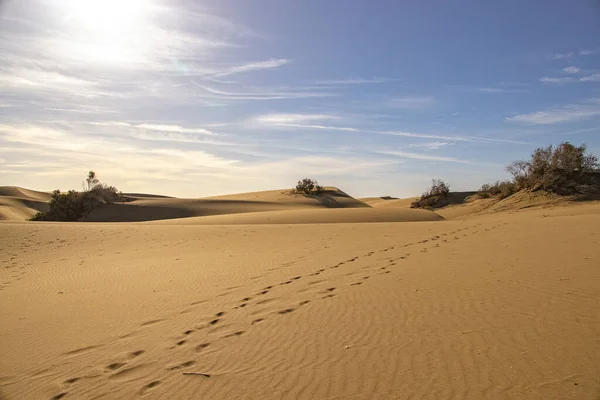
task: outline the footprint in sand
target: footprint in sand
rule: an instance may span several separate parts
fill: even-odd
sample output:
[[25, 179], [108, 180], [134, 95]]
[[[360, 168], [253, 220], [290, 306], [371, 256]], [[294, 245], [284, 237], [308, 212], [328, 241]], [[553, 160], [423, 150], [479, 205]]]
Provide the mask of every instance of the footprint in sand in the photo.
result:
[[154, 381], [147, 384], [140, 390], [140, 395], [145, 395], [153, 389], [158, 386], [162, 383], [160, 380], [156, 380], [158, 381]]
[[130, 352], [130, 357], [133, 358], [137, 357], [146, 352], [144, 351], [146, 350], [139, 350], [135, 351], [131, 353]]
[[228, 338], [232, 337], [239, 336], [243, 335], [245, 332], [246, 331], [237, 331], [235, 332], [234, 332], [225, 336], [224, 337], [224, 338]]
[[116, 362], [116, 363], [109, 364], [109, 365], [105, 367], [105, 368], [107, 372], [111, 372], [117, 370], [127, 364], [123, 363]]
[[200, 352], [204, 350], [205, 349], [210, 346], [210, 343], [203, 343], [198, 345], [197, 345], [195, 349], [196, 352]]
[[180, 364], [169, 367], [167, 369], [172, 371], [173, 370], [177, 370], [190, 367], [197, 364], [197, 362], [193, 360], [191, 360]]

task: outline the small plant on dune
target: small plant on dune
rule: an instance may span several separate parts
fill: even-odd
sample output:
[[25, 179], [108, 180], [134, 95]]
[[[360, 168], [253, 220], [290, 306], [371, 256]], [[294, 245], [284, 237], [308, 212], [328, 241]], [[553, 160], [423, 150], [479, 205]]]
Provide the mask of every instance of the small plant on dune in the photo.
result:
[[72, 190], [64, 193], [59, 190], [55, 190], [52, 194], [49, 204], [50, 208], [48, 212], [39, 212], [30, 220], [34, 221], [76, 221], [88, 216], [93, 210], [101, 204], [110, 204], [124, 199], [123, 194], [114, 187], [103, 184], [99, 181], [94, 172], [90, 171], [84, 185], [84, 192], [79, 192]]
[[314, 195], [322, 193], [325, 189], [319, 185], [317, 181], [309, 178], [305, 178], [298, 181], [297, 185], [293, 191], [294, 193], [310, 195]]
[[446, 206], [448, 202], [450, 195], [450, 187], [443, 180], [439, 179], [432, 180], [432, 185], [427, 191], [422, 194], [420, 198], [411, 203], [411, 208], [420, 208], [431, 209]]
[[585, 144], [575, 146], [567, 141], [555, 146], [540, 147], [533, 152], [529, 160], [520, 160], [512, 162], [506, 167], [506, 171], [512, 175], [512, 181], [504, 181], [483, 185], [477, 193], [478, 197], [483, 198], [495, 197], [502, 199], [510, 196], [520, 190], [527, 189], [534, 191], [540, 190], [561, 195], [581, 195], [596, 194], [600, 192], [600, 164], [597, 156], [588, 152]]
[[517, 186], [514, 182], [508, 181], [498, 181], [493, 184], [484, 184], [479, 190], [476, 194], [480, 198], [488, 198], [495, 197], [503, 199], [508, 197], [517, 192]]
[[513, 177], [513, 181], [519, 189], [543, 190], [554, 193], [567, 195], [599, 190], [599, 181], [600, 165], [596, 156], [588, 152], [585, 144], [576, 147], [567, 141], [555, 147], [551, 146], [536, 149], [528, 161], [515, 161], [505, 168]]

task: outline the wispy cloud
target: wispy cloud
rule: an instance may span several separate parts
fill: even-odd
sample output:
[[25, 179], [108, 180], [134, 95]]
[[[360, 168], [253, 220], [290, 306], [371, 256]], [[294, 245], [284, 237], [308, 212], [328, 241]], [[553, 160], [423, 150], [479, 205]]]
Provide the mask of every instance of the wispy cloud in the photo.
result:
[[328, 97], [335, 96], [335, 94], [325, 92], [311, 91], [305, 91], [303, 87], [296, 90], [279, 90], [279, 88], [245, 88], [247, 89], [251, 89], [251, 91], [234, 91], [218, 89], [211, 87], [195, 81], [191, 81], [194, 86], [200, 89], [204, 92], [204, 97], [223, 100], [269, 100], [292, 99], [306, 98], [323, 97]]
[[570, 52], [566, 53], [557, 53], [553, 54], [551, 58], [555, 60], [565, 59], [567, 58], [571, 58], [576, 55], [574, 54], [576, 53]]
[[408, 96], [406, 97], [396, 97], [391, 99], [387, 102], [387, 106], [391, 108], [406, 109], [422, 109], [431, 107], [436, 101], [433, 96]]
[[578, 80], [572, 77], [543, 77], [538, 80], [542, 83], [549, 84], [561, 84], [568, 83], [577, 82]]
[[586, 49], [575, 52], [555, 53], [550, 58], [554, 60], [559, 60], [572, 58], [578, 56], [589, 56], [594, 54], [597, 52], [594, 50]]
[[380, 151], [379, 154], [383, 154], [388, 155], [404, 158], [422, 160], [433, 161], [454, 163], [465, 164], [472, 164], [473, 162], [466, 160], [452, 157], [438, 156], [427, 154], [416, 153], [401, 151]]
[[481, 87], [476, 89], [479, 90], [477, 91], [484, 93], [504, 93], [508, 92], [508, 90], [503, 88], [487, 87]]
[[543, 77], [538, 80], [541, 82], [547, 84], [565, 84], [569, 83], [592, 82], [600, 82], [600, 73], [592, 73], [594, 74], [584, 76], [579, 78], [571, 77], [573, 76], [561, 77]]
[[522, 114], [506, 118], [507, 121], [514, 122], [518, 122], [530, 124], [543, 125], [562, 123], [586, 119], [592, 118], [600, 115], [600, 99], [592, 99], [584, 103], [578, 104], [570, 104], [563, 107], [553, 109], [544, 111], [540, 111], [526, 114]]
[[596, 73], [591, 75], [583, 77], [580, 80], [583, 82], [600, 82], [600, 73]]
[[376, 84], [397, 81], [397, 79], [381, 77], [375, 77], [373, 78], [354, 78], [327, 80], [319, 80], [314, 83], [322, 85], [351, 85], [372, 84]]
[[315, 125], [293, 124], [289, 123], [278, 123], [273, 126], [282, 127], [292, 128], [307, 129], [311, 129], [331, 131], [359, 132], [361, 131], [356, 128], [335, 126]]
[[580, 68], [575, 66], [570, 66], [563, 69], [564, 72], [570, 74], [575, 74], [579, 72], [580, 70]]
[[319, 121], [326, 120], [339, 119], [339, 117], [331, 115], [325, 114], [268, 114], [266, 115], [262, 115], [254, 118], [255, 121], [265, 124], [273, 124], [271, 125], [286, 124], [311, 121]]
[[445, 85], [448, 87], [470, 92], [475, 92], [489, 94], [519, 93], [525, 92], [527, 84], [519, 83], [503, 82], [499, 82], [492, 86], [480, 86], [458, 85]]
[[214, 76], [217, 77], [221, 77], [241, 73], [253, 71], [265, 70], [277, 68], [290, 63], [290, 60], [286, 59], [272, 59], [264, 61], [243, 64], [245, 65], [236, 66], [228, 68], [223, 71], [215, 73]]
[[421, 148], [427, 150], [437, 150], [443, 147], [445, 147], [451, 144], [452, 143], [446, 142], [434, 141], [436, 142], [430, 142], [418, 143], [410, 144], [403, 147], [408, 148]]
[[91, 125], [111, 127], [120, 127], [151, 131], [170, 133], [181, 133], [200, 134], [210, 136], [215, 136], [219, 134], [203, 128], [186, 128], [178, 125], [156, 124], [145, 123], [137, 124], [132, 124], [127, 122], [109, 121], [103, 122], [87, 122]]
[[[494, 138], [466, 136], [454, 135], [442, 135], [410, 132], [398, 131], [387, 131], [367, 129], [363, 129], [355, 127], [318, 124], [306, 124], [265, 121], [273, 127], [286, 128], [307, 129], [329, 131], [356, 132], [358, 133], [397, 136], [412, 138], [419, 138], [437, 140], [431, 145], [440, 147], [447, 144], [439, 141], [460, 142], [479, 142], [517, 144], [530, 144], [523, 141]], [[309, 116], [316, 119], [321, 117], [319, 114]], [[322, 121], [329, 118], [321, 118]], [[338, 116], [334, 119], [341, 119]]]

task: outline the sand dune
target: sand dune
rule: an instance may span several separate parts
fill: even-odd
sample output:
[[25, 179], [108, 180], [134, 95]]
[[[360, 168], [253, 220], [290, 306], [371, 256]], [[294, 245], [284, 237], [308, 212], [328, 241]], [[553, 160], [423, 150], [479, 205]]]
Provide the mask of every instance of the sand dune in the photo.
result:
[[160, 224], [222, 225], [297, 224], [368, 223], [383, 222], [398, 222], [435, 221], [444, 220], [441, 216], [431, 211], [408, 209], [403, 210], [363, 208], [351, 208], [347, 209], [324, 209], [269, 211], [222, 215], [161, 221]]
[[105, 222], [119, 222], [146, 221], [234, 214], [252, 213], [287, 210], [309, 210], [339, 208], [368, 208], [369, 206], [349, 196], [337, 188], [329, 187], [322, 195], [316, 196], [293, 195], [287, 190], [278, 190], [246, 193], [197, 199], [156, 198], [150, 199], [141, 199], [121, 204], [103, 205], [88, 217], [86, 221]]
[[[158, 195], [133, 193], [126, 195], [130, 201], [123, 203], [104, 205], [95, 210], [85, 220], [89, 222], [133, 222], [218, 215], [262, 212], [267, 211], [314, 209], [347, 208], [370, 208], [367, 204], [353, 198], [337, 188], [333, 187], [327, 187], [324, 193], [318, 196], [291, 195], [286, 189], [219, 196], [196, 199], [181, 199]], [[47, 209], [47, 203], [50, 198], [50, 194], [16, 187], [0, 187], [0, 219], [9, 220], [26, 220], [32, 216], [38, 211]]]
[[405, 198], [381, 197], [372, 197], [370, 198], [360, 198], [359, 200], [375, 208], [410, 208], [410, 204], [418, 197]]
[[201, 226], [185, 220], [144, 223], [39, 223], [6, 221], [0, 225], [0, 383], [1, 399], [146, 399], [235, 398], [260, 399], [597, 399], [600, 389], [597, 372], [600, 368], [600, 255], [599, 249], [600, 203], [591, 203], [477, 215], [461, 220], [366, 224]]
[[50, 200], [50, 193], [31, 190], [18, 187], [14, 186], [0, 186], [0, 197], [12, 197], [23, 198], [33, 200], [44, 201], [46, 202]]
[[25, 220], [30, 218], [39, 211], [44, 211], [48, 209], [48, 202], [51, 198], [49, 193], [35, 191], [13, 186], [0, 186], [0, 220]]

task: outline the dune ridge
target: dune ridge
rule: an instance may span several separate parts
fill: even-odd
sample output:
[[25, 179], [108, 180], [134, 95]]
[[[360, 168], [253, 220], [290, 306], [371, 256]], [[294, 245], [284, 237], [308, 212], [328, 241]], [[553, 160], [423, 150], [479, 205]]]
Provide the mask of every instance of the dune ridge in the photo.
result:
[[[128, 202], [101, 205], [85, 218], [85, 222], [137, 222], [171, 220], [177, 220], [176, 224], [203, 224], [208, 225], [257, 224], [338, 223], [429, 221], [439, 220], [443, 218], [432, 212], [420, 210], [404, 210], [390, 211], [375, 209], [368, 204], [352, 197], [335, 187], [326, 187], [324, 193], [317, 196], [308, 196], [300, 194], [291, 194], [289, 190], [276, 190], [216, 196], [194, 199], [182, 199], [159, 195], [133, 193], [127, 195]], [[47, 210], [50, 194], [16, 187], [0, 187], [0, 219], [16, 221], [30, 219], [36, 212]], [[181, 222], [182, 218], [190, 221]]]

